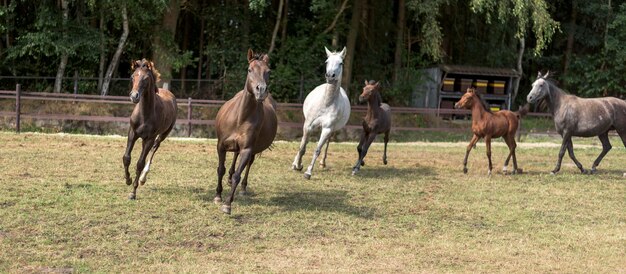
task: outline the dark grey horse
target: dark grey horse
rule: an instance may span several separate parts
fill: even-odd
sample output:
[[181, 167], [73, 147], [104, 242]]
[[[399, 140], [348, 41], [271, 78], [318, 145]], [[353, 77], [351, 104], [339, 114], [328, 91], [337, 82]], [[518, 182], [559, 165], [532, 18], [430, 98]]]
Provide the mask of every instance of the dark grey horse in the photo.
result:
[[[532, 85], [532, 89], [526, 98], [529, 103], [536, 103], [543, 99], [552, 114], [557, 132], [562, 136], [563, 140], [558, 159], [552, 174], [558, 173], [566, 148], [570, 157], [583, 174], [596, 173], [596, 168], [612, 147], [609, 141], [608, 134], [609, 130], [616, 130], [626, 147], [626, 102], [614, 97], [592, 98], [581, 98], [566, 93], [560, 89], [548, 78], [549, 72], [543, 75], [539, 72], [537, 79]], [[593, 164], [591, 170], [585, 170], [582, 165], [576, 158], [573, 151], [572, 136], [587, 137], [598, 136], [603, 146], [603, 150]]]

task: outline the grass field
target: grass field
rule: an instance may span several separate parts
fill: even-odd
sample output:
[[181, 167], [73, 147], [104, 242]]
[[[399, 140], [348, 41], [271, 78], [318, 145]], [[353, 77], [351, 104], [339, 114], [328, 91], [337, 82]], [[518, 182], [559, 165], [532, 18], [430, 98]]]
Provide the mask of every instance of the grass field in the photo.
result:
[[[249, 186], [252, 196], [235, 198], [232, 216], [224, 215], [212, 201], [216, 182], [215, 139], [172, 139], [165, 141], [156, 157], [145, 186], [140, 186], [136, 202], [127, 199], [130, 188], [124, 184], [122, 159], [126, 138], [72, 135], [0, 133], [0, 272], [36, 272], [59, 273], [82, 272], [319, 272], [581, 272], [626, 272], [626, 179], [621, 176], [626, 170], [626, 151], [619, 140], [612, 139], [614, 148], [605, 158], [596, 175], [581, 175], [566, 155], [560, 175], [548, 175], [556, 160], [559, 140], [536, 142], [527, 139], [518, 149], [518, 160], [525, 174], [510, 176], [497, 173], [487, 178], [484, 142], [470, 156], [469, 174], [461, 172], [466, 143], [391, 143], [389, 149], [389, 166], [381, 165], [382, 145], [373, 145], [359, 176], [349, 175], [356, 156], [355, 143], [331, 143], [327, 169], [315, 168], [311, 181], [304, 181], [302, 173], [289, 170], [298, 145], [293, 142], [277, 142], [273, 150], [264, 153], [253, 165]], [[575, 139], [575, 152], [587, 169], [601, 150], [597, 140]], [[495, 171], [500, 171], [506, 154], [506, 147], [498, 140], [493, 153]], [[309, 163], [313, 147], [310, 143], [304, 162]], [[137, 159], [138, 149], [133, 155], [133, 162]]]

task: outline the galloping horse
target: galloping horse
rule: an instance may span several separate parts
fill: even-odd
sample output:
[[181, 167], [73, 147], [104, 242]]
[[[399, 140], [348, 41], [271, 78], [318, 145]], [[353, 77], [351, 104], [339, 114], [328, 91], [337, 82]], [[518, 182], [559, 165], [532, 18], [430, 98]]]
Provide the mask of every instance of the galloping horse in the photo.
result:
[[368, 101], [368, 110], [362, 124], [363, 130], [357, 149], [359, 156], [351, 174], [354, 175], [359, 171], [361, 166], [365, 164], [363, 160], [367, 153], [369, 147], [374, 140], [377, 134], [384, 133], [384, 145], [383, 164], [387, 165], [387, 146], [391, 125], [391, 110], [389, 105], [382, 102], [382, 98], [380, 94], [381, 87], [379, 82], [369, 81], [371, 82], [365, 81], [365, 86], [359, 98], [360, 102]]
[[[552, 114], [557, 132], [562, 136], [563, 140], [555, 168], [551, 173], [556, 174], [560, 169], [566, 148], [570, 157], [582, 173], [595, 173], [598, 165], [612, 147], [608, 137], [608, 131], [615, 129], [620, 136], [624, 145], [626, 146], [626, 102], [620, 99], [612, 97], [596, 98], [581, 98], [566, 93], [555, 85], [548, 77], [550, 72], [543, 76], [540, 71], [527, 98], [528, 103], [535, 103], [544, 100]], [[571, 136], [588, 137], [598, 136], [603, 146], [603, 150], [594, 162], [591, 170], [585, 170], [580, 162], [575, 158]], [[622, 174], [626, 177], [626, 173]]]
[[343, 60], [346, 54], [346, 47], [340, 52], [330, 52], [326, 47], [325, 50], [327, 55], [326, 66], [326, 83], [318, 86], [306, 96], [303, 106], [303, 111], [305, 119], [303, 127], [303, 135], [299, 150], [292, 165], [293, 170], [300, 170], [303, 168], [302, 161], [302, 157], [306, 151], [306, 147], [310, 132], [317, 128], [321, 128], [321, 134], [311, 162], [304, 174], [304, 178], [310, 179], [314, 165], [319, 155], [324, 144], [326, 144], [326, 149], [320, 164], [324, 168], [331, 135], [335, 131], [339, 130], [345, 126], [350, 116], [350, 105], [349, 100], [344, 89], [340, 87], [342, 76], [343, 64]]
[[518, 169], [515, 151], [516, 147], [515, 136], [520, 120], [528, 111], [528, 105], [516, 112], [512, 112], [507, 110], [503, 110], [493, 113], [477, 92], [472, 88], [468, 88], [466, 92], [459, 101], [455, 104], [455, 108], [460, 108], [471, 109], [472, 113], [472, 128], [473, 136], [467, 148], [463, 164], [464, 164], [463, 172], [467, 174], [467, 162], [469, 154], [471, 150], [479, 139], [484, 137], [486, 145], [486, 152], [488, 159], [488, 175], [491, 175], [492, 170], [491, 151], [491, 138], [503, 137], [509, 149], [509, 154], [504, 164], [503, 171], [506, 173], [509, 161], [512, 156], [514, 169], [511, 173], [515, 174], [523, 170]]
[[[221, 208], [224, 213], [230, 214], [236, 188], [239, 183], [244, 168], [247, 168], [242, 184], [242, 190], [241, 194], [245, 194], [247, 190], [247, 181], [248, 173], [256, 155], [269, 147], [273, 142], [277, 129], [277, 120], [275, 112], [276, 103], [267, 90], [267, 85], [270, 73], [269, 64], [269, 56], [265, 54], [256, 54], [249, 48], [247, 58], [249, 64], [246, 82], [244, 88], [222, 106], [218, 112], [216, 119], [216, 128], [218, 140], [217, 145], [217, 150], [219, 161], [219, 165], [217, 169], [218, 179], [215, 200], [216, 205], [222, 202], [221, 196], [222, 190], [222, 180], [225, 173], [225, 159], [227, 150], [235, 153], [229, 174], [229, 180], [231, 184], [231, 190], [229, 196]], [[236, 162], [239, 155], [241, 158], [235, 171]]]
[[[132, 85], [130, 96], [131, 101], [136, 104], [131, 116], [126, 149], [123, 159], [125, 174], [126, 184], [130, 186], [131, 182], [129, 167], [131, 160], [131, 153], [135, 143], [138, 138], [142, 138], [142, 150], [137, 162], [136, 175], [133, 185], [133, 191], [129, 194], [129, 199], [135, 199], [137, 190], [139, 183], [144, 184], [152, 162], [153, 158], [161, 143], [168, 135], [172, 129], [176, 121], [177, 109], [176, 100], [173, 94], [169, 90], [157, 88], [156, 84], [159, 80], [160, 75], [152, 62], [142, 59], [134, 62], [132, 67], [134, 71], [131, 77]], [[145, 159], [150, 151], [152, 151], [149, 161], [145, 165]]]

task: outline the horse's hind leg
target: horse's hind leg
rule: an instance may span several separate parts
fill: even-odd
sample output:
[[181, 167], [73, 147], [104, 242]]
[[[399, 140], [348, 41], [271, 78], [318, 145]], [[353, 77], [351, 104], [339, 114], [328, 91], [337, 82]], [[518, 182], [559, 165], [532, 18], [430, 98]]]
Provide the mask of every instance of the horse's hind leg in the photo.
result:
[[127, 144], [124, 156], [123, 157], [123, 162], [125, 170], [125, 177], [127, 186], [132, 184], [132, 180], [130, 177], [129, 167], [131, 162], [131, 153], [133, 149], [135, 143], [137, 139], [137, 136], [134, 131], [130, 126], [127, 140]]
[[385, 165], [387, 165], [387, 146], [389, 139], [389, 135], [390, 131], [386, 131], [384, 137], [384, 146], [383, 163]]
[[308, 166], [307, 170], [304, 174], [304, 178], [306, 179], [310, 179], [314, 165], [321, 152], [322, 148], [325, 143], [329, 138], [331, 134], [332, 133], [330, 128], [323, 128], [321, 132], [320, 141], [319, 139], [318, 144], [314, 153], [314, 155], [310, 165]]
[[308, 142], [309, 134], [308, 124], [305, 121], [305, 125], [303, 127], [303, 134], [300, 145], [299, 150], [296, 156], [292, 165], [292, 169], [295, 170], [302, 170], [303, 167], [302, 162], [302, 158], [306, 151], [306, 146]]
[[330, 137], [326, 143], [324, 154], [321, 161], [320, 162], [320, 166], [323, 168], [327, 167], [326, 166], [326, 162], [327, 154], [329, 146], [332, 136]]
[[[376, 138], [376, 134], [374, 132], [370, 132], [367, 137], [363, 146], [362, 151], [360, 154], [360, 157], [358, 161], [357, 160], [357, 164], [362, 161], [367, 154], [369, 148], [372, 143], [375, 139]], [[353, 175], [360, 170], [355, 165], [355, 167], [353, 170]]]
[[[619, 135], [622, 141], [624, 146], [626, 147], [626, 129], [624, 130], [618, 130], [617, 132]], [[626, 171], [624, 174], [623, 172], [623, 177], [626, 177]]]
[[238, 159], [239, 153], [238, 152], [234, 152], [234, 154], [231, 166], [229, 170], [229, 175], [228, 180], [229, 182], [232, 178], [233, 173], [234, 175], [236, 165], [237, 157]]
[[255, 155], [252, 155], [248, 163], [246, 168], [244, 177], [241, 183], [242, 184], [242, 188], [240, 191], [240, 195], [244, 196], [248, 194], [247, 190], [248, 176], [251, 166], [253, 163], [255, 159]]
[[151, 150], [150, 157], [141, 174], [139, 178], [140, 185], [144, 185], [147, 179], [147, 175], [150, 169], [151, 164], [154, 156], [159, 147], [162, 140], [161, 139], [158, 135], [153, 146]]
[[486, 148], [486, 152], [488, 160], [488, 175], [490, 176], [492, 172], [492, 165], [491, 154], [492, 156], [491, 149], [491, 136], [486, 136], [485, 139]]
[[610, 151], [612, 147], [609, 140], [608, 135], [608, 131], [604, 133], [603, 133], [598, 136], [602, 144], [603, 149], [599, 156], [598, 157], [594, 162], [590, 172], [591, 174], [595, 174], [596, 172], [596, 168], [600, 163], [605, 155]]
[[218, 164], [217, 173], [218, 177], [216, 190], [216, 194], [214, 198], [214, 203], [219, 204], [222, 202], [221, 194], [223, 189], [222, 182], [223, 177], [226, 171], [225, 164], [226, 155], [226, 151], [218, 142], [217, 148], [218, 160]]
[[515, 150], [516, 150], [516, 148], [515, 133], [511, 133], [513, 134], [510, 134], [505, 137], [505, 141], [509, 149], [509, 154], [506, 159], [504, 165], [503, 172], [506, 172], [510, 158], [511, 159], [512, 157], [513, 161], [513, 169], [512, 173], [515, 174], [519, 172], [521, 173], [521, 169], [518, 168]]
[[144, 169], [146, 156], [150, 151], [153, 145], [154, 145], [155, 139], [144, 139], [142, 142], [142, 150], [137, 163], [136, 172], [136, 177], [133, 184], [133, 190], [129, 195], [129, 199], [136, 199], [136, 192], [139, 185], [139, 181], [140, 175]]

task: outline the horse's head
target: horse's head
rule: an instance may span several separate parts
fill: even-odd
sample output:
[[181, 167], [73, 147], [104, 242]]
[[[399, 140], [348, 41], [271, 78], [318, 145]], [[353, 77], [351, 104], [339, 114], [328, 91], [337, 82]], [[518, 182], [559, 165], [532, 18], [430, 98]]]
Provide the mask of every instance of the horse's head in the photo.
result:
[[457, 103], [456, 102], [454, 106], [457, 110], [463, 108], [468, 109], [472, 108], [474, 102], [475, 96], [476, 98], [475, 89], [473, 88], [468, 88], [464, 94]]
[[380, 82], [370, 81], [365, 80], [365, 85], [361, 94], [359, 97], [359, 101], [362, 103], [369, 100], [370, 97], [380, 92]]
[[546, 96], [549, 92], [550, 86], [549, 88], [549, 84], [547, 80], [550, 73], [549, 71], [544, 75], [542, 75], [539, 71], [537, 79], [533, 82], [531, 91], [530, 92], [527, 97], [527, 102], [530, 103], [535, 103]]
[[326, 55], [327, 53], [326, 68], [326, 73], [325, 75], [327, 82], [337, 82], [341, 78], [343, 67], [343, 60], [346, 54], [346, 50], [345, 46], [341, 52], [330, 52], [325, 46]]
[[134, 71], [131, 77], [132, 86], [130, 94], [130, 98], [133, 103], [138, 103], [144, 93], [147, 89], [155, 89], [154, 83], [156, 85], [155, 73], [153, 72], [154, 68], [154, 64], [146, 59], [137, 60], [132, 64], [132, 68]]
[[252, 49], [248, 49], [247, 58], [249, 63], [246, 83], [246, 87], [247, 91], [253, 94], [258, 102], [264, 101], [268, 96], [267, 85], [271, 71], [269, 67], [269, 56], [266, 54], [253, 53]]

